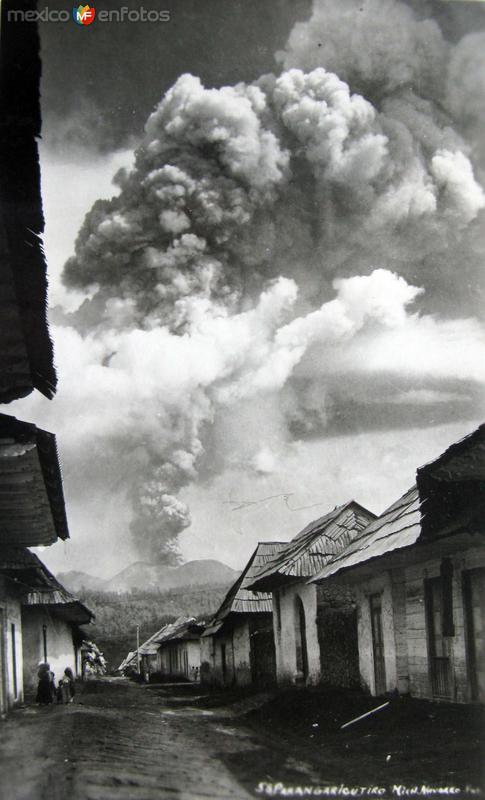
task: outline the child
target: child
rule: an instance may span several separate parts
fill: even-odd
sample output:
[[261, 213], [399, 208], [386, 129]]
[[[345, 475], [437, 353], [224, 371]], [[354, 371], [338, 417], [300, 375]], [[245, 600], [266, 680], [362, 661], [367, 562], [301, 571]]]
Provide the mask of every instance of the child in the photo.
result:
[[58, 703], [66, 704], [72, 702], [75, 694], [75, 681], [73, 673], [71, 669], [68, 667], [64, 670], [64, 674], [59, 682], [57, 698]]

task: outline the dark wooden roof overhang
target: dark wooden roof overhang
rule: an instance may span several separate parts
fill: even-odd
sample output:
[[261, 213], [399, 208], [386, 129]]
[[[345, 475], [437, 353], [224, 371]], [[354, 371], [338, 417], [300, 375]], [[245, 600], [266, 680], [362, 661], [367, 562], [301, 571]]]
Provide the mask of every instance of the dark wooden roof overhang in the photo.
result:
[[55, 436], [29, 423], [22, 422], [13, 417], [0, 414], [0, 543], [21, 546], [50, 545], [59, 538], [64, 540], [69, 538], [62, 481]]
[[20, 547], [5, 546], [0, 549], [0, 574], [20, 598], [21, 603], [24, 609], [35, 607], [46, 607], [49, 612], [66, 621], [78, 624], [87, 624], [94, 618], [94, 614], [79, 600], [63, 587], [37, 556], [26, 548]]
[[[422, 534], [424, 538], [440, 535], [458, 520], [466, 518], [469, 523], [472, 517], [485, 520], [485, 424], [480, 426], [471, 434], [452, 445], [436, 459], [417, 470], [417, 484], [421, 500], [422, 522]], [[485, 523], [482, 522], [481, 531], [485, 534]]]
[[36, 22], [22, 22], [11, 19], [8, 13], [16, 10], [23, 12], [36, 10], [36, 0], [3, 0], [1, 7], [0, 46], [0, 169], [2, 177], [0, 185], [0, 337], [2, 344], [0, 352], [0, 402], [7, 402], [28, 395], [35, 387], [50, 399], [55, 394], [57, 379], [53, 359], [53, 348], [48, 329], [47, 316], [47, 269], [41, 237], [44, 228], [37, 140], [41, 129], [39, 90], [41, 70], [39, 37]]
[[254, 591], [271, 593], [283, 587], [308, 581], [305, 577], [285, 574], [276, 571], [270, 574], [265, 575], [260, 578], [253, 581], [248, 588]]

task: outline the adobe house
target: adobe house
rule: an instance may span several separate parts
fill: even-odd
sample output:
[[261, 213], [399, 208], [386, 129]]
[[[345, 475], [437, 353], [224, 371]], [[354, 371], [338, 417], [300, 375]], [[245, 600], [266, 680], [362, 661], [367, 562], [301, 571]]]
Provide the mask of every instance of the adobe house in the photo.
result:
[[158, 660], [157, 664], [158, 670], [164, 677], [173, 680], [187, 680], [195, 682], [200, 681], [200, 638], [206, 626], [202, 623], [197, 623], [195, 618], [188, 618], [180, 617], [174, 623], [168, 624], [157, 639], [158, 645]]
[[201, 679], [204, 683], [224, 686], [235, 685], [244, 686], [252, 683], [262, 685], [274, 683], [276, 678], [276, 668], [273, 630], [271, 593], [265, 592], [255, 592], [248, 589], [256, 574], [280, 551], [284, 544], [280, 542], [260, 542], [240, 576], [229, 590], [220, 607], [201, 638]]
[[170, 624], [166, 624], [155, 633], [139, 647], [138, 651], [134, 651], [128, 655], [120, 668], [124, 669], [130, 667], [137, 670], [138, 666], [138, 655], [140, 659], [140, 673], [146, 681], [155, 673], [159, 672], [160, 666], [159, 648], [160, 644], [159, 640], [167, 629], [171, 629]]
[[54, 577], [35, 555], [26, 551], [35, 562], [34, 567], [38, 577], [37, 585], [33, 586], [22, 601], [22, 628], [24, 692], [36, 690], [38, 665], [40, 661], [48, 661], [57, 681], [61, 677], [66, 667], [70, 667], [76, 677], [83, 677], [81, 650], [84, 636], [79, 626], [91, 623], [94, 617], [93, 613], [80, 601], [71, 595]]
[[66, 540], [69, 535], [65, 512], [62, 482], [57, 453], [55, 437], [32, 424], [21, 422], [12, 417], [0, 413], [0, 714], [23, 699], [23, 628], [22, 609], [27, 593], [38, 586], [32, 581], [31, 558], [36, 558], [26, 550], [26, 546], [50, 545], [59, 538]]
[[355, 609], [351, 593], [339, 586], [329, 591], [309, 582], [333, 556], [342, 551], [376, 516], [355, 501], [350, 501], [309, 524], [271, 559], [266, 564], [249, 584], [248, 589], [272, 593], [274, 638], [276, 654], [277, 683], [293, 683], [314, 684], [321, 681], [338, 685], [351, 685], [358, 680], [358, 655], [354, 623]]
[[363, 686], [375, 696], [394, 690], [428, 699], [461, 702], [485, 702], [485, 426], [481, 425], [476, 431], [450, 447], [434, 461], [417, 470], [417, 484], [392, 505], [343, 551], [334, 557], [313, 579], [316, 583], [329, 589], [336, 585], [348, 587], [356, 595], [358, 607], [358, 633], [360, 674]]
[[[94, 615], [58, 582], [36, 555], [25, 548], [3, 547], [0, 556], [0, 568], [3, 579], [16, 588], [18, 605], [15, 628], [8, 631], [12, 650], [10, 687], [17, 690], [17, 701], [21, 701], [24, 693], [34, 693], [37, 687], [39, 662], [48, 660], [57, 680], [61, 677], [65, 668], [70, 667], [76, 676], [81, 677], [80, 645], [83, 640], [79, 625], [89, 623]], [[17, 646], [15, 655], [13, 649], [14, 640]]]

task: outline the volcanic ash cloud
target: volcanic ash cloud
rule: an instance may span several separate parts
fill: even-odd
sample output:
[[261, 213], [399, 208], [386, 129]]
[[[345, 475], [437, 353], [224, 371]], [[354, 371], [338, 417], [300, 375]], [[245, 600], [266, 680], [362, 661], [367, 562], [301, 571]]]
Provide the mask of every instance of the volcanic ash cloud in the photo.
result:
[[[411, 366], [400, 351], [401, 375], [425, 374], [434, 362], [422, 350], [436, 353], [437, 331], [445, 330], [451, 343], [438, 377], [450, 377], [459, 358], [456, 347], [483, 340], [474, 315], [474, 282], [481, 264], [479, 221], [485, 198], [470, 161], [472, 149], [463, 139], [474, 124], [454, 121], [461, 114], [459, 65], [470, 63], [470, 44], [448, 45], [435, 21], [418, 19], [406, 5], [375, 0], [362, 3], [315, 1], [312, 19], [296, 26], [281, 57], [285, 71], [248, 84], [206, 90], [197, 77], [183, 74], [150, 115], [132, 169], [117, 173], [118, 196], [96, 203], [86, 217], [63, 277], [67, 286], [90, 294], [59, 337], [58, 360], [71, 381], [64, 380], [64, 402], [84, 415], [83, 441], [78, 442], [78, 459], [88, 458], [86, 441], [101, 437], [106, 452], [93, 472], [100, 481], [111, 469], [128, 488], [134, 538], [143, 555], [172, 558], [179, 533], [190, 524], [190, 513], [178, 497], [182, 487], [239, 457], [221, 446], [209, 465], [219, 418], [236, 428], [238, 418], [260, 396], [275, 420], [279, 447], [292, 439], [287, 417], [302, 417], [318, 395], [324, 404], [326, 375], [336, 371], [332, 351], [355, 372], [373, 356], [369, 344], [378, 342], [381, 361], [372, 370], [394, 370], [387, 341], [421, 340], [419, 363]], [[272, 448], [260, 441], [252, 454], [246, 452], [241, 431], [241, 463], [276, 468]], [[83, 354], [81, 374], [73, 372], [62, 338]], [[466, 361], [459, 374], [463, 380], [479, 380], [472, 362]], [[304, 397], [297, 388], [296, 373], [306, 381]], [[463, 320], [445, 319], [456, 315], [457, 300]]]

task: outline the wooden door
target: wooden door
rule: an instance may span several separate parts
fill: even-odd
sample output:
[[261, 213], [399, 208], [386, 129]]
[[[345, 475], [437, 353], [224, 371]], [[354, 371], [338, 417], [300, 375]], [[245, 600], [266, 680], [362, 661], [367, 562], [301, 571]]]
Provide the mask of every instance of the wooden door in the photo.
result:
[[426, 580], [425, 587], [425, 594], [430, 678], [433, 697], [451, 699], [452, 693], [451, 664], [449, 654], [449, 647], [447, 639], [443, 634], [443, 626], [442, 603], [443, 594], [442, 577]]
[[261, 624], [250, 633], [250, 648], [251, 670], [252, 682], [257, 685], [262, 686], [270, 685], [274, 683], [276, 679], [276, 664], [274, 636], [271, 622], [269, 626], [265, 626]]
[[480, 702], [485, 702], [485, 569], [475, 569], [464, 573], [464, 584], [465, 608], [467, 631], [467, 654], [469, 675], [471, 687], [471, 699]]
[[370, 604], [371, 622], [375, 686], [375, 694], [380, 695], [385, 693], [387, 688], [386, 683], [385, 656], [382, 617], [382, 600], [380, 594], [375, 594], [370, 597]]

